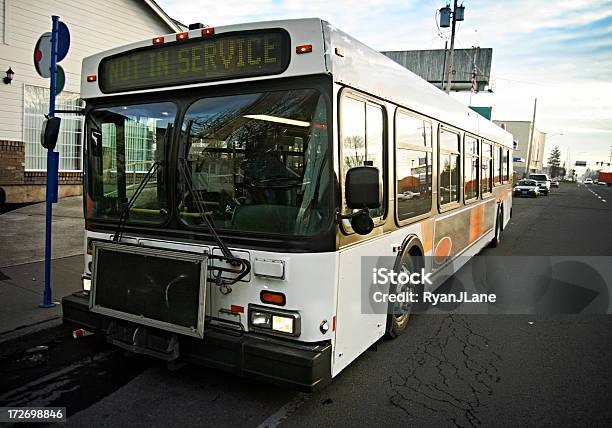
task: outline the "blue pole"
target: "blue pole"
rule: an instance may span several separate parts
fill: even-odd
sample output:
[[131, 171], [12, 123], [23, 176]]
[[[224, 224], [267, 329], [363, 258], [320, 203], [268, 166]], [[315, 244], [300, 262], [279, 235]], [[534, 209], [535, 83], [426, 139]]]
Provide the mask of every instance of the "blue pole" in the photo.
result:
[[[56, 306], [52, 299], [51, 276], [52, 232], [52, 211], [53, 203], [57, 201], [58, 157], [58, 153], [53, 151], [53, 149], [48, 149], [47, 156], [46, 195], [46, 218], [45, 241], [45, 285], [43, 297], [43, 302], [39, 306], [43, 308], [50, 308]], [[58, 28], [59, 16], [52, 16], [51, 58], [50, 77], [50, 95], [49, 118], [55, 115], [56, 82], [58, 42]]]

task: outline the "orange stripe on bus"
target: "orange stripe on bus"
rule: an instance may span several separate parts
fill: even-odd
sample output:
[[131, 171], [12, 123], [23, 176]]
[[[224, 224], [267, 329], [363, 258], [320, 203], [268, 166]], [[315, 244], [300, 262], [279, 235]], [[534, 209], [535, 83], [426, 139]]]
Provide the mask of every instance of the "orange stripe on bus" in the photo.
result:
[[422, 243], [424, 252], [427, 253], [431, 251], [433, 247], [433, 224], [434, 224], [432, 220], [426, 220], [421, 223]]
[[484, 205], [482, 204], [471, 209], [470, 219], [469, 242], [470, 244], [480, 238], [483, 232], [484, 226]]

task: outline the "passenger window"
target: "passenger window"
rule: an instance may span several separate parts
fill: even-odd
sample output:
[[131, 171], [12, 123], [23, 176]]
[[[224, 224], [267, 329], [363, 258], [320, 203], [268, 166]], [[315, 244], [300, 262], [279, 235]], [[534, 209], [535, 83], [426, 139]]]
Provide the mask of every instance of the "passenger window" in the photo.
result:
[[490, 193], [492, 190], [492, 172], [492, 145], [484, 143], [482, 145], [482, 152], [481, 175], [481, 182], [482, 194]]
[[396, 117], [395, 133], [396, 137], [396, 161], [397, 179], [396, 188], [397, 214], [399, 220], [405, 220], [429, 212], [431, 207], [432, 181], [432, 158], [431, 135], [431, 125], [429, 121], [415, 118], [399, 111]]
[[[383, 167], [384, 153], [383, 149], [384, 129], [384, 122], [383, 111], [380, 106], [348, 96], [342, 98], [341, 113], [341, 124], [343, 161], [342, 186], [343, 192], [347, 172], [350, 168], [368, 164], [378, 168], [381, 182], [383, 182]], [[384, 191], [380, 196], [381, 207], [370, 211], [370, 216], [374, 218], [383, 216], [386, 210]], [[344, 214], [352, 212], [345, 205], [343, 209]]]
[[502, 149], [502, 178], [504, 182], [508, 182], [509, 180], [509, 151], [507, 150]]
[[478, 177], [479, 169], [479, 159], [478, 140], [472, 137], [465, 136], [464, 143], [464, 192], [466, 201], [474, 199], [478, 197], [478, 185], [479, 181]]
[[444, 205], [450, 203], [459, 202], [459, 160], [460, 156], [459, 143], [459, 134], [442, 129], [440, 129], [440, 158], [439, 165], [440, 169], [439, 178], [439, 195], [440, 205]]
[[502, 174], [501, 169], [502, 164], [501, 151], [501, 147], [497, 146], [493, 146], [493, 181], [496, 185], [501, 184], [502, 180]]

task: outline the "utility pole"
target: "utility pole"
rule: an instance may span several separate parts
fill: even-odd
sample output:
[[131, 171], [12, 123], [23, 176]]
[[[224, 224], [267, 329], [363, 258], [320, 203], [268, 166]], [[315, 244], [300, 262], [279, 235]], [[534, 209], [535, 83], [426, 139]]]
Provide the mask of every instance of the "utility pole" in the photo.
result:
[[440, 14], [440, 28], [446, 28], [451, 27], [451, 39], [449, 57], [446, 70], [446, 90], [447, 94], [450, 93], [452, 77], [454, 54], [454, 44], [456, 28], [456, 22], [464, 20], [465, 7], [463, 5], [457, 6], [457, 0], [453, 0], [453, 7], [452, 12], [449, 4], [439, 10]]
[[449, 94], [451, 89], [452, 75], [453, 66], [454, 58], [454, 44], [456, 24], [456, 20], [457, 0], [454, 0], [452, 17], [451, 34], [450, 52], [449, 57], [447, 73], [447, 80], [446, 93]]
[[448, 41], [445, 41], [444, 54], [444, 55], [441, 80], [440, 87], [441, 90], [444, 90], [445, 83], [446, 69], [447, 55]]
[[524, 177], [528, 176], [530, 172], [531, 154], [534, 137], [535, 127], [536, 110], [537, 104], [537, 96], [534, 101], [533, 117], [532, 121], [531, 126], [530, 136], [527, 151], [526, 169]]

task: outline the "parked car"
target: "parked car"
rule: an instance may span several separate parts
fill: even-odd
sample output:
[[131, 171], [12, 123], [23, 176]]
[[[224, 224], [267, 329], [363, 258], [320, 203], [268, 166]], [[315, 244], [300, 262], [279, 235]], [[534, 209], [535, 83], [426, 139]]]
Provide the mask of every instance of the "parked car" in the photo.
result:
[[584, 184], [593, 184], [593, 180], [590, 178], [588, 178], [584, 180]]
[[551, 187], [559, 188], [560, 184], [559, 186], [559, 181], [555, 178], [554, 178], [550, 180], [550, 183]]
[[514, 196], [523, 196], [538, 197], [541, 192], [541, 188], [536, 180], [526, 179], [521, 179], [517, 184], [513, 191]]
[[540, 193], [542, 193], [547, 196], [549, 195], [551, 185], [550, 181], [547, 175], [545, 174], [531, 174], [528, 176], [528, 180], [529, 179], [537, 181], [537, 183], [540, 189]]
[[398, 200], [402, 201], [403, 200], [410, 200], [412, 199], [420, 196], [420, 193], [418, 192], [414, 192], [407, 190], [402, 193], [398, 194]]

